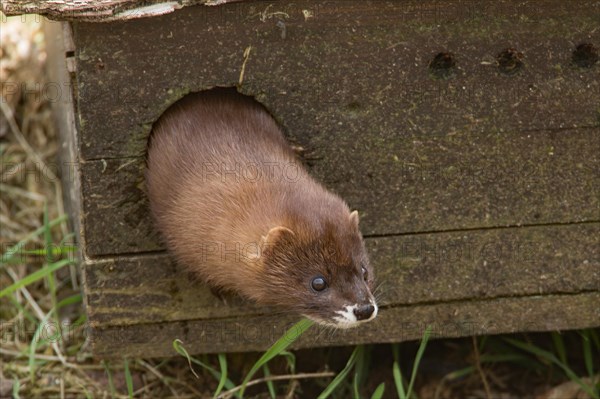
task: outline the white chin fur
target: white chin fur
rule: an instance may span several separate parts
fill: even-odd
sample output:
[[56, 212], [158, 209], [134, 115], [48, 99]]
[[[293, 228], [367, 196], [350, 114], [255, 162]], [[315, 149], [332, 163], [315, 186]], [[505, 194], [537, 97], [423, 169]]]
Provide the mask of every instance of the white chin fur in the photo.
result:
[[373, 320], [377, 316], [378, 312], [378, 307], [376, 303], [372, 303], [375, 308], [374, 312], [369, 319], [358, 321], [353, 311], [359, 306], [357, 304], [353, 305], [346, 305], [343, 310], [334, 312], [339, 316], [334, 316], [331, 320], [327, 320], [317, 319], [307, 316], [309, 318], [315, 321], [320, 324], [342, 329], [346, 329], [355, 327], [366, 322]]
[[349, 328], [358, 325], [358, 321], [355, 316], [354, 311], [357, 307], [357, 305], [346, 305], [345, 310], [339, 311], [334, 312], [340, 316], [334, 316], [333, 319], [337, 322], [336, 324], [341, 328]]

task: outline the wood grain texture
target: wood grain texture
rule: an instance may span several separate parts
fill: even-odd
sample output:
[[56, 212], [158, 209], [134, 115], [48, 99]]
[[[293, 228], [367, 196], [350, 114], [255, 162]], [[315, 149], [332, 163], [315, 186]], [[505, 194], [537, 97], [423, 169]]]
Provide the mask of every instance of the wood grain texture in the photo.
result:
[[[569, 294], [600, 290], [600, 223], [578, 225], [496, 229], [374, 238], [367, 239], [366, 243], [377, 278], [377, 295], [384, 310], [392, 306], [532, 295]], [[228, 298], [227, 305], [212, 295], [210, 289], [189, 274], [182, 271], [165, 255], [130, 256], [100, 261], [89, 261], [84, 265], [86, 278], [86, 305], [90, 324], [95, 328], [121, 325], [126, 326], [135, 324], [266, 315], [278, 310], [253, 306], [238, 298]]]
[[[390, 1], [365, 2], [340, 0], [320, 3], [305, 1], [291, 3], [245, 2], [216, 7], [189, 7], [172, 14], [152, 19], [110, 24], [75, 23], [80, 104], [81, 153], [84, 160], [140, 156], [145, 152], [147, 135], [153, 122], [168, 106], [187, 92], [222, 85], [238, 85], [246, 48], [252, 47], [246, 66], [241, 90], [260, 99], [283, 125], [289, 137], [322, 156], [334, 148], [349, 150], [386, 148], [390, 143], [419, 141], [442, 136], [530, 130], [557, 131], [567, 128], [599, 126], [600, 83], [597, 78], [600, 65], [583, 69], [570, 63], [576, 44], [590, 42], [600, 47], [596, 1], [523, 3], [504, 1], [463, 2], [441, 1], [427, 5]], [[437, 53], [447, 51], [456, 55], [455, 77], [445, 80], [432, 78], [428, 66]], [[496, 65], [496, 55], [511, 46], [524, 54], [522, 70], [512, 76], [500, 72]]]
[[[143, 181], [144, 155], [150, 127], [163, 111], [186, 93], [216, 86], [235, 86], [262, 102], [278, 120], [291, 142], [304, 148], [304, 160], [311, 174], [361, 212], [361, 226], [378, 276], [382, 310], [376, 322], [359, 329], [335, 334], [317, 330], [302, 338], [297, 347], [417, 340], [427, 324], [433, 324], [439, 337], [600, 326], [600, 96], [599, 63], [586, 68], [573, 64], [572, 52], [580, 42], [600, 46], [598, 2], [547, 0], [535, 3], [503, 1], [457, 2], [338, 1], [282, 2], [248, 1], [217, 7], [189, 7], [157, 18], [105, 24], [73, 22], [76, 66], [76, 127], [62, 122], [72, 134], [70, 157], [78, 161], [77, 186], [69, 187], [81, 207], [73, 210], [81, 220], [85, 298], [93, 350], [100, 356], [171, 356], [173, 339], [182, 339], [190, 353], [264, 350], [296, 319], [272, 309], [257, 307], [233, 297], [226, 304], [172, 263], [150, 221]], [[500, 71], [496, 56], [508, 47], [522, 53], [523, 66], [514, 74]], [[428, 65], [439, 52], [452, 52], [455, 66], [444, 79], [434, 75]]]
[[[315, 326], [293, 344], [292, 348], [318, 347], [360, 344], [378, 342], [397, 342], [420, 339], [427, 325], [432, 325], [433, 338], [470, 336], [474, 335], [573, 329], [579, 329], [598, 326], [600, 293], [592, 292], [574, 295], [554, 295], [501, 298], [486, 300], [472, 300], [443, 303], [392, 307], [367, 326], [358, 329], [330, 331]], [[129, 326], [116, 326], [92, 329], [89, 337], [93, 353], [99, 357], [120, 357], [125, 355], [133, 357], [159, 357], [176, 356], [171, 343], [175, 339], [181, 339], [188, 353], [213, 353], [253, 351], [263, 351], [283, 335], [297, 319], [289, 316], [263, 315], [247, 317], [144, 324]]]
[[[310, 173], [348, 201], [349, 205], [360, 212], [362, 233], [368, 236], [511, 226], [600, 221], [600, 151], [600, 129], [588, 128], [557, 131], [485, 133], [421, 139], [417, 144], [400, 138], [378, 147], [355, 147], [360, 138], [353, 143], [341, 134], [329, 143], [322, 141], [322, 157], [311, 161]], [[85, 223], [86, 251], [89, 256], [155, 251], [164, 248], [152, 225], [144, 189], [143, 174], [144, 163], [142, 159], [132, 158], [85, 162], [82, 166], [82, 188]]]
[[[456, 6], [454, 2], [438, 2], [430, 6], [377, 1], [378, 7], [362, 2], [335, 1], [317, 4], [310, 2], [275, 4], [263, 2], [238, 3], [216, 8], [192, 7], [151, 21], [106, 24], [75, 23], [79, 87], [80, 155], [85, 162], [82, 183], [88, 256], [153, 251], [162, 248], [150, 225], [143, 189], [143, 156], [151, 124], [173, 102], [191, 90], [238, 83], [246, 49], [251, 47], [241, 90], [260, 99], [282, 124], [290, 140], [306, 149], [305, 157], [313, 175], [361, 211], [363, 233], [369, 235], [598, 220], [600, 121], [600, 82], [597, 78], [600, 65], [584, 69], [571, 64], [571, 52], [580, 41], [600, 42], [593, 2], [577, 2], [568, 7], [560, 1], [545, 1], [543, 7], [499, 1]], [[433, 79], [427, 65], [438, 51], [452, 51], [457, 58], [455, 76], [447, 80]], [[509, 46], [524, 53], [524, 68], [512, 76], [498, 71], [495, 56]], [[120, 228], [112, 228], [116, 219]]]

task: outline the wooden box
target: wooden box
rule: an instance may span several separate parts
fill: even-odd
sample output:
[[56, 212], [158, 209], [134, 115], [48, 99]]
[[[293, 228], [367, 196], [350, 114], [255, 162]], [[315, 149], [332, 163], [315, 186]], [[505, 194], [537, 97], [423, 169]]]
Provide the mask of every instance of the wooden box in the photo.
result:
[[73, 100], [55, 102], [65, 144], [64, 159], [77, 165], [76, 178], [64, 180], [82, 252], [83, 283], [93, 351], [99, 356], [173, 356], [172, 341], [180, 338], [191, 353], [264, 350], [298, 318], [241, 302], [224, 304], [204, 286], [192, 282], [169, 258], [152, 225], [144, 189], [144, 156], [150, 127], [166, 108], [187, 93], [217, 86], [236, 86], [265, 105], [280, 123], [291, 142], [304, 148], [309, 172], [360, 212], [362, 230], [378, 277], [381, 312], [376, 321], [358, 329], [331, 332], [314, 327], [294, 345], [299, 347], [399, 341], [419, 338], [429, 323], [437, 337], [580, 328], [600, 326], [600, 62], [600, 9], [597, 1], [378, 1], [342, 0], [320, 2], [303, 0], [274, 2], [244, 1], [212, 7], [197, 4], [157, 17], [101, 23], [77, 21], [47, 24], [53, 63], [52, 76]]

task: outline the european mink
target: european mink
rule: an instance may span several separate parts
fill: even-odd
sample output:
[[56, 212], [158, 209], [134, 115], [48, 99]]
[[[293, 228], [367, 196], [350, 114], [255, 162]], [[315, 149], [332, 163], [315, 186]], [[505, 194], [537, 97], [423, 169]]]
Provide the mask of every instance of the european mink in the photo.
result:
[[158, 228], [175, 259], [214, 288], [234, 292], [259, 304], [274, 305], [303, 315], [321, 324], [342, 328], [352, 327], [376, 317], [378, 308], [372, 293], [374, 277], [358, 226], [358, 213], [350, 210], [341, 198], [327, 190], [307, 173], [272, 116], [256, 101], [231, 89], [219, 88], [186, 96], [168, 109], [153, 126], [147, 157], [146, 179], [151, 210]]

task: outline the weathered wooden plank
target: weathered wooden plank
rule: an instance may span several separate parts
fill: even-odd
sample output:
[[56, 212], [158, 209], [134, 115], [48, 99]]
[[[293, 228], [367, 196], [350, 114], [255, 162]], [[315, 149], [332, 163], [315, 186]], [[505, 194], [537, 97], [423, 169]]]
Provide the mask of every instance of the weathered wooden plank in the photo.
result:
[[[495, 130], [548, 130], [599, 125], [600, 83], [597, 78], [599, 65], [584, 69], [571, 64], [571, 53], [579, 42], [600, 43], [595, 1], [523, 3], [508, 1], [409, 3], [389, 1], [370, 2], [341, 0], [325, 2], [300, 1], [292, 3], [248, 2], [229, 4], [219, 8], [191, 7], [154, 19], [105, 24], [74, 23], [78, 65], [80, 134], [81, 155], [85, 160], [143, 155], [150, 126], [167, 107], [187, 91], [239, 83], [245, 50], [252, 46], [245, 68], [242, 90], [259, 98], [281, 122], [291, 139], [316, 150], [315, 157], [340, 148], [344, 157], [353, 157], [353, 150], [374, 151], [402, 139], [408, 142], [427, 140], [433, 136]], [[448, 80], [433, 79], [428, 67], [435, 54], [448, 50], [456, 55], [455, 77]], [[511, 76], [497, 71], [495, 56], [509, 46], [523, 53], [524, 68]]]
[[145, 160], [138, 158], [131, 159], [111, 159], [81, 163], [82, 175], [82, 202], [84, 213], [84, 232], [86, 244], [86, 252], [88, 256], [105, 255], [124, 253], [136, 253], [164, 249], [160, 242], [160, 238], [153, 226], [144, 185], [144, 176]]
[[[369, 137], [338, 138], [328, 143], [324, 141], [318, 149], [321, 158], [311, 161], [311, 173], [344, 198], [361, 213], [361, 228], [364, 235], [384, 235], [420, 232], [556, 223], [569, 223], [600, 220], [600, 128], [531, 132], [505, 132], [491, 131], [484, 134], [460, 134], [425, 138], [416, 141], [399, 138], [374, 145]], [[163, 248], [152, 227], [143, 186], [143, 159], [90, 160], [82, 165], [82, 186], [87, 252], [89, 256], [152, 251]]]
[[[397, 342], [420, 339], [427, 325], [433, 326], [433, 337], [460, 337], [473, 335], [556, 330], [596, 327], [600, 324], [600, 292], [573, 294], [504, 298], [449, 303], [391, 307], [384, 309], [375, 321], [357, 329], [332, 331], [314, 327], [293, 344], [293, 348], [332, 346], [380, 342]], [[100, 357], [163, 357], [175, 355], [172, 345], [173, 339], [181, 339], [190, 353], [208, 353], [254, 351], [263, 351], [283, 334], [296, 318], [280, 315], [237, 318], [181, 321], [182, 322], [145, 324], [132, 326], [117, 326], [91, 330], [90, 340], [94, 354]]]
[[[440, 337], [600, 326], [600, 172], [600, 98], [599, 63], [585, 68], [572, 63], [572, 50], [581, 42], [600, 44], [596, 1], [564, 2], [553, 0], [534, 3], [503, 1], [464, 2], [320, 1], [288, 2], [250, 1], [217, 8], [192, 7], [152, 20], [105, 24], [75, 23], [78, 134], [71, 143], [79, 142], [83, 233], [85, 298], [94, 352], [102, 356], [173, 356], [171, 341], [180, 337], [191, 352], [263, 350], [295, 319], [233, 298], [225, 305], [171, 262], [151, 225], [144, 192], [143, 157], [150, 126], [167, 107], [187, 92], [222, 85], [239, 85], [241, 91], [258, 97], [280, 122], [291, 141], [305, 148], [305, 158], [311, 173], [361, 211], [361, 227], [379, 277], [382, 313], [375, 323], [356, 330], [332, 334], [313, 330], [297, 347], [397, 341], [419, 338], [426, 323], [434, 324]], [[510, 47], [523, 54], [523, 66], [514, 73], [501, 72], [496, 61], [497, 53]], [[428, 67], [435, 54], [442, 51], [453, 52], [456, 67], [440, 79]]]
[[[58, 149], [58, 154], [65, 212], [69, 217], [69, 223], [77, 238], [77, 242], [81, 242], [82, 230], [82, 224], [80, 174], [76, 125], [73, 94], [72, 89], [75, 85], [75, 76], [68, 71], [67, 64], [67, 51], [72, 51], [69, 35], [64, 32], [70, 32], [70, 27], [67, 23], [47, 22], [43, 24], [48, 56], [47, 68], [49, 80], [48, 89], [54, 89], [50, 103], [52, 107], [53, 117], [60, 139], [61, 144]], [[81, 246], [78, 246], [78, 256], [81, 257]]]
[[[363, 232], [371, 235], [513, 225], [597, 220], [600, 131], [600, 84], [597, 67], [579, 68], [570, 63], [570, 52], [578, 41], [600, 41], [590, 1], [567, 6], [559, 1], [546, 1], [544, 7], [502, 2], [461, 3], [439, 2], [429, 6], [415, 3], [334, 1], [321, 4], [306, 2], [282, 5], [265, 2], [236, 3], [216, 9], [190, 8], [167, 17], [124, 24], [76, 24], [81, 156], [89, 161], [82, 167], [87, 255], [151, 251], [161, 248], [149, 222], [142, 186], [142, 158], [150, 125], [167, 106], [189, 90], [238, 83], [245, 48], [254, 47], [246, 64], [243, 91], [255, 95], [269, 107], [282, 124], [291, 140], [305, 147], [313, 174], [363, 212]], [[446, 81], [432, 78], [427, 64], [436, 52], [446, 49], [457, 53], [455, 77]], [[510, 45], [525, 53], [523, 69], [511, 76], [494, 67], [496, 53]], [[566, 129], [589, 126], [587, 130]]]
[[[530, 295], [569, 294], [600, 290], [600, 223], [575, 225], [496, 229], [372, 238], [366, 240], [372, 263], [375, 267], [379, 286], [377, 293], [383, 307], [403, 305]], [[86, 304], [90, 324], [95, 328], [110, 326], [197, 319], [219, 319], [228, 317], [255, 316], [273, 313], [273, 309], [259, 308], [238, 300], [229, 299], [227, 305], [213, 296], [208, 288], [172, 263], [168, 256], [150, 256], [126, 257], [100, 261], [90, 261], [85, 264]]]
[[88, 0], [60, 0], [56, 1], [38, 0], [5, 0], [0, 3], [0, 8], [5, 15], [12, 16], [26, 14], [39, 14], [55, 20], [72, 20], [98, 22], [104, 22], [116, 20], [125, 20], [143, 18], [169, 13], [182, 7], [197, 4], [214, 5], [234, 1], [245, 1], [243, 0], [187, 0], [182, 3], [166, 0]]

